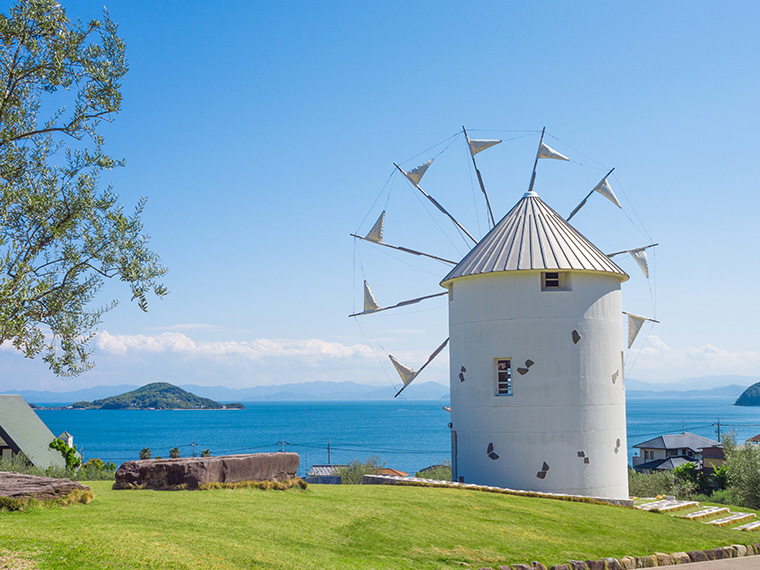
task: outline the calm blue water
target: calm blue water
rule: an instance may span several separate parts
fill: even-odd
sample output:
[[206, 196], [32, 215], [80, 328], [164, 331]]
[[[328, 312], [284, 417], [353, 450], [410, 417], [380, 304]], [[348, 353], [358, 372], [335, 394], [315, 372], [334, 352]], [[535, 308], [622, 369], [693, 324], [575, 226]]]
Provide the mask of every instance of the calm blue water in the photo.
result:
[[[39, 410], [38, 414], [56, 436], [65, 430], [73, 434], [79, 449], [84, 448], [85, 459], [95, 457], [118, 464], [124, 461], [138, 459], [139, 450], [149, 446], [155, 455], [167, 456], [171, 447], [179, 447], [183, 456], [192, 456], [195, 441], [198, 454], [208, 447], [214, 455], [284, 450], [299, 453], [301, 460], [300, 475], [304, 474], [311, 465], [328, 463], [327, 444], [331, 442], [331, 463], [340, 463], [377, 456], [389, 467], [412, 473], [431, 464], [440, 463], [450, 455], [449, 414], [441, 408], [446, 403], [441, 400], [426, 402], [411, 401], [371, 402], [246, 403], [246, 410], [205, 411]], [[717, 440], [717, 421], [721, 422], [721, 431], [735, 430], [739, 442], [760, 433], [760, 407], [732, 407], [733, 399], [628, 399], [627, 410], [629, 459], [633, 452], [632, 446], [662, 434], [688, 431]]]

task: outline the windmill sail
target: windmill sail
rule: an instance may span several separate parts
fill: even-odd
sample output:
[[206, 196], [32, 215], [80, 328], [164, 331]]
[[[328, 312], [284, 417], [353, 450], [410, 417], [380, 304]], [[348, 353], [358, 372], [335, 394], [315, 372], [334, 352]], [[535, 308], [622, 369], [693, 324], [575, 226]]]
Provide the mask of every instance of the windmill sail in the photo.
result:
[[394, 397], [396, 397], [426, 368], [445, 347], [449, 341], [448, 337], [428, 358], [426, 362], [421, 366], [419, 370], [415, 371], [400, 362], [390, 354], [389, 356], [394, 366], [401, 377], [404, 384]]
[[538, 158], [544, 158], [560, 160], [569, 161], [569, 158], [558, 152], [547, 145], [541, 141], [539, 151]]
[[471, 154], [474, 156], [480, 152], [498, 144], [503, 141], [499, 139], [469, 139], [468, 137], [468, 142]]
[[405, 387], [407, 385], [417, 376], [418, 372], [411, 368], [405, 365], [399, 361], [393, 356], [389, 355], [391, 361], [397, 371], [403, 382]]
[[608, 181], [606, 176], [593, 190], [597, 192], [604, 196], [608, 199], [619, 208], [623, 208], [614, 193]]
[[430, 160], [419, 166], [407, 172], [402, 169], [402, 171], [407, 178], [415, 185], [417, 185], [420, 183], [421, 179], [427, 170], [434, 160], [435, 159], [430, 159]]
[[644, 323], [648, 321], [655, 323], [660, 323], [657, 320], [630, 313], [624, 311], [623, 313], [628, 316], [628, 348], [630, 348]]
[[369, 286], [367, 281], [365, 279], [364, 284], [364, 313], [373, 312], [379, 310], [380, 306], [377, 302]]
[[383, 234], [386, 211], [384, 209], [381, 214], [372, 228], [365, 238], [367, 240], [376, 242], [381, 243], [383, 240]]
[[647, 278], [649, 277], [648, 266], [648, 261], [646, 252], [644, 248], [636, 249], [628, 251], [635, 260], [641, 269], [644, 274]]

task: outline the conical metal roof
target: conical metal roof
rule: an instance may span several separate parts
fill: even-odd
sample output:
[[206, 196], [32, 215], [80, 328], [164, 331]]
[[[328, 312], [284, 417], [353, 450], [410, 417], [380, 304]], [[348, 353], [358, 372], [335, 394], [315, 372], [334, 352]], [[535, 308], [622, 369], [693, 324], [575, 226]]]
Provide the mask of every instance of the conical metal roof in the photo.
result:
[[598, 271], [618, 275], [622, 281], [628, 280], [628, 275], [587, 239], [571, 226], [557, 213], [541, 200], [535, 192], [528, 192], [502, 219], [452, 270], [441, 282], [442, 286], [451, 280], [468, 276], [507, 271], [534, 270], [565, 270]]

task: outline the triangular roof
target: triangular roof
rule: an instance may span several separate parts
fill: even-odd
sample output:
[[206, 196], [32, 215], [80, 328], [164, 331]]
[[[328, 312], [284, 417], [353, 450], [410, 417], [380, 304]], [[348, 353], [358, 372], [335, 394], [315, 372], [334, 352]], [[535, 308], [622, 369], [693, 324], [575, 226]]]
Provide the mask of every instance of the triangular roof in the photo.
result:
[[508, 271], [533, 270], [566, 270], [597, 271], [614, 274], [624, 281], [628, 279], [628, 275], [602, 252], [538, 197], [535, 192], [528, 192], [462, 260], [440, 283], [445, 286], [446, 282], [461, 277]]
[[53, 434], [32, 409], [20, 395], [0, 395], [0, 436], [14, 453], [23, 452], [34, 465], [44, 469], [51, 466], [65, 467], [65, 463], [62, 456], [58, 451], [50, 449], [49, 445], [55, 438]]
[[687, 448], [694, 451], [698, 451], [706, 447], [712, 447], [719, 444], [718, 442], [702, 436], [687, 432], [675, 435], [663, 435], [633, 446], [635, 448], [658, 449], [672, 449]]

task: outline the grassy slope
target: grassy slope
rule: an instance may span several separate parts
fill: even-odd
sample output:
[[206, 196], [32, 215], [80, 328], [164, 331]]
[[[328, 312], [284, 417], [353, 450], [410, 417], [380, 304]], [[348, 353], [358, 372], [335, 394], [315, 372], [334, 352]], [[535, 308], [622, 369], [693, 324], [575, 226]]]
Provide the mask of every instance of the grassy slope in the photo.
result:
[[293, 568], [412, 568], [416, 569], [463, 568], [458, 562], [467, 562], [474, 568], [538, 560], [548, 565], [571, 559], [584, 559], [708, 548], [753, 540], [753, 535], [631, 509], [445, 489], [375, 486], [311, 486], [305, 491], [224, 490], [163, 492], [147, 491], [112, 491], [109, 482], [92, 482], [95, 499], [90, 505], [76, 505], [65, 508], [38, 508], [25, 512], [0, 512], [0, 545], [11, 550], [31, 553], [41, 568], [103, 569], [110, 568], [188, 568], [219, 569], [246, 568], [288, 569]]

